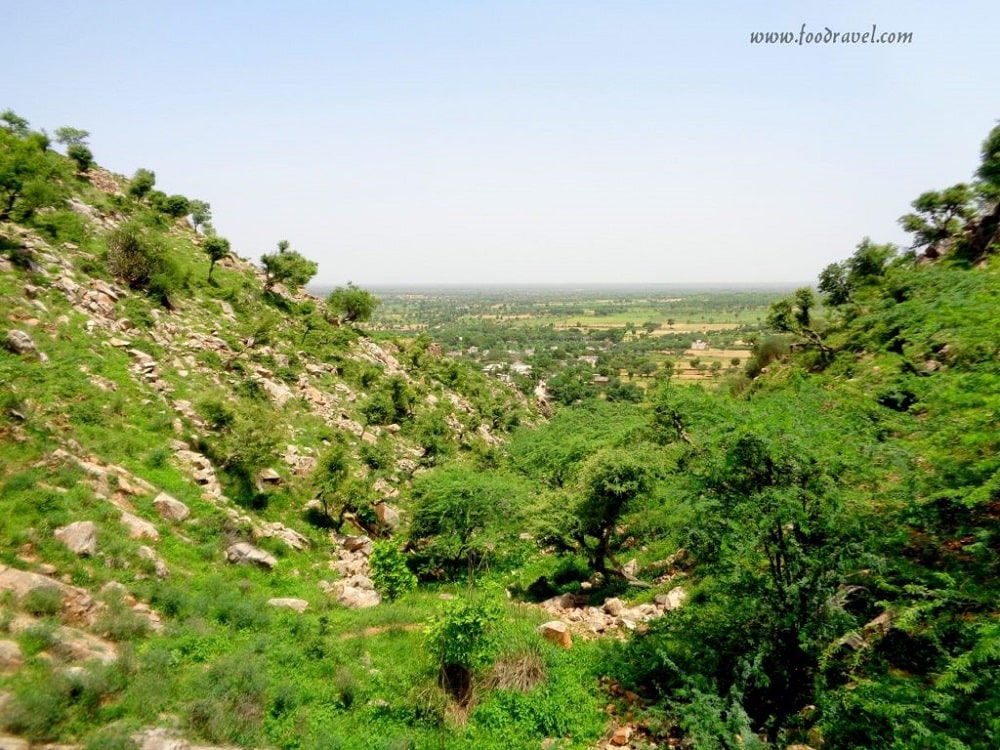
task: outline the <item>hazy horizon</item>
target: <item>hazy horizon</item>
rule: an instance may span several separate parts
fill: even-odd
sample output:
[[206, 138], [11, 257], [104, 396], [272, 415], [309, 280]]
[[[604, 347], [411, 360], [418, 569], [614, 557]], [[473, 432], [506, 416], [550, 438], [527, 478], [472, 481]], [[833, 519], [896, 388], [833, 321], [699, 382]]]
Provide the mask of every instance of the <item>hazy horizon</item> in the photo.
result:
[[[79, 127], [91, 131], [90, 145], [98, 163], [126, 176], [143, 167], [155, 171], [158, 189], [211, 202], [215, 226], [240, 255], [256, 260], [282, 240], [320, 264], [316, 284], [332, 286], [352, 281], [366, 287], [421, 284], [604, 283], [813, 283], [824, 266], [849, 256], [862, 237], [908, 245], [896, 221], [920, 193], [969, 180], [979, 161], [981, 143], [998, 118], [1000, 4], [978, 0], [954, 2], [774, 2], [762, 7], [713, 1], [689, 5], [645, 2], [348, 2], [178, 2], [157, 6], [114, 0], [91, 4], [41, 0], [5, 7], [8, 56], [15, 63], [0, 100], [37, 128]], [[903, 44], [751, 44], [751, 33], [798, 31], [879, 29], [913, 35]]]

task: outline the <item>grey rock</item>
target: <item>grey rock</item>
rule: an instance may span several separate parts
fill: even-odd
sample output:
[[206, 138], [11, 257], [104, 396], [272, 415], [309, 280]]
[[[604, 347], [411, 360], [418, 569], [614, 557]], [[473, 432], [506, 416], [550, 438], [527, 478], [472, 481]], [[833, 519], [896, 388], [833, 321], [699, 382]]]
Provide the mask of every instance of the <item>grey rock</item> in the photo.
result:
[[73, 522], [67, 526], [56, 529], [55, 537], [64, 543], [75, 554], [83, 556], [93, 556], [97, 550], [97, 536], [95, 523], [89, 521]]
[[271, 555], [260, 549], [248, 543], [242, 542], [231, 545], [225, 552], [228, 561], [235, 564], [257, 565], [270, 570], [277, 564], [277, 560]]
[[267, 601], [267, 605], [280, 608], [286, 608], [291, 609], [299, 613], [303, 613], [308, 606], [308, 602], [306, 600], [295, 598], [272, 598]]
[[8, 674], [17, 670], [23, 665], [23, 656], [20, 648], [17, 642], [9, 640], [0, 640], [0, 674]]
[[128, 512], [122, 512], [120, 518], [120, 522], [128, 529], [129, 537], [136, 540], [146, 538], [157, 542], [160, 538], [159, 532], [153, 524]]
[[154, 507], [161, 518], [175, 522], [183, 522], [190, 514], [190, 509], [186, 504], [165, 493], [160, 492], [153, 501]]

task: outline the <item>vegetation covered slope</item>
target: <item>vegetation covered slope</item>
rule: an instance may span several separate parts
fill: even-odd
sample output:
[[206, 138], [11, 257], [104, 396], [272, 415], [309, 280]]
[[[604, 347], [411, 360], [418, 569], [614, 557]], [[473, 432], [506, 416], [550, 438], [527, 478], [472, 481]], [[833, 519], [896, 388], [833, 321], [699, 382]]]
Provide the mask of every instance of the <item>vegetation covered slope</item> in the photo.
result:
[[[192, 740], [260, 747], [495, 747], [692, 746], [698, 748], [993, 748], [1000, 742], [998, 523], [1000, 519], [1000, 396], [998, 222], [1000, 127], [989, 134], [975, 183], [923, 194], [902, 222], [916, 239], [913, 253], [864, 240], [851, 257], [822, 271], [818, 292], [806, 288], [773, 305], [745, 369], [710, 390], [662, 379], [633, 401], [583, 396], [539, 424], [523, 397], [446, 356], [427, 337], [377, 344], [356, 330], [373, 303], [348, 286], [326, 305], [294, 290], [313, 270], [283, 242], [260, 271], [231, 255], [183, 196], [156, 196], [142, 170], [130, 182], [94, 168], [92, 155], [61, 156], [10, 112], [0, 140], [0, 182], [6, 186], [1, 284], [8, 350], [0, 353], [3, 633], [2, 717], [7, 728], [33, 739], [121, 746], [152, 726], [178, 732]], [[372, 597], [359, 581], [369, 575], [384, 599], [376, 608], [350, 609]], [[542, 640], [534, 626], [554, 616], [564, 621], [545, 631], [568, 650]]]

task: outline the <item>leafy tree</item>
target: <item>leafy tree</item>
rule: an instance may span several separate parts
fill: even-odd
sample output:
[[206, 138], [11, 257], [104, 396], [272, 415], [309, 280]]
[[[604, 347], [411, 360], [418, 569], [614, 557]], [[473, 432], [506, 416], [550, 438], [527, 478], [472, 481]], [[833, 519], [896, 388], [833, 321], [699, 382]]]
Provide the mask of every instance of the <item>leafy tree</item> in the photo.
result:
[[187, 215], [190, 211], [190, 202], [185, 196], [177, 194], [173, 195], [167, 195], [158, 191], [154, 191], [150, 194], [152, 203], [154, 208], [174, 218], [179, 218]]
[[982, 179], [991, 190], [990, 197], [995, 200], [1000, 196], [1000, 125], [996, 125], [991, 131], [984, 142], [981, 150], [982, 162], [976, 174]]
[[916, 212], [905, 215], [898, 220], [904, 230], [914, 235], [913, 248], [926, 247], [928, 254], [932, 257], [939, 255], [945, 243], [959, 234], [966, 222], [975, 215], [974, 199], [976, 194], [968, 184], [960, 183], [944, 190], [925, 192], [911, 203]]
[[156, 180], [155, 173], [151, 170], [140, 168], [134, 174], [129, 183], [128, 190], [128, 194], [133, 197], [140, 200], [146, 197], [153, 190]]
[[0, 120], [3, 124], [2, 126], [14, 135], [20, 138], [25, 138], [30, 134], [29, 123], [26, 119], [19, 116], [11, 109], [7, 109], [0, 113]]
[[293, 293], [299, 287], [308, 283], [316, 274], [318, 267], [316, 263], [307, 259], [296, 251], [289, 249], [289, 244], [287, 240], [283, 240], [278, 243], [278, 252], [262, 255], [261, 260], [265, 270], [265, 290], [270, 290], [275, 283], [284, 283]]
[[204, 239], [203, 246], [204, 252], [210, 257], [210, 266], [208, 275], [208, 279], [211, 280], [215, 264], [229, 255], [231, 250], [229, 241], [226, 239], [217, 235], [210, 235]]
[[897, 253], [897, 248], [891, 244], [875, 244], [866, 236], [858, 245], [854, 254], [845, 261], [828, 265], [820, 274], [818, 288], [824, 295], [824, 303], [832, 307], [839, 307], [855, 301], [856, 296], [864, 290], [876, 287], [884, 278], [890, 262]]
[[373, 544], [373, 548], [369, 560], [372, 581], [376, 589], [382, 596], [391, 601], [412, 590], [417, 587], [417, 578], [408, 568], [405, 557], [398, 547], [387, 541], [378, 541]]
[[210, 224], [211, 220], [211, 211], [210, 204], [204, 201], [195, 199], [188, 202], [192, 226], [197, 230], [201, 227]]
[[93, 156], [86, 142], [90, 135], [89, 131], [70, 127], [60, 127], [55, 130], [56, 141], [66, 146], [66, 153], [68, 157], [75, 161], [81, 171], [85, 171], [94, 165]]
[[17, 128], [2, 128], [0, 132], [0, 222], [8, 221], [12, 216], [22, 220], [28, 219], [40, 208], [57, 204], [63, 192], [55, 179], [57, 171], [46, 155], [45, 137], [41, 134], [29, 133], [24, 138], [16, 134]]
[[471, 465], [454, 463], [415, 477], [413, 487], [414, 502], [410, 532], [410, 545], [431, 569], [452, 570], [463, 564], [471, 581], [477, 566], [489, 558], [500, 540], [516, 536], [516, 520], [521, 510], [526, 491], [522, 482], [515, 477], [499, 473], [483, 473]]
[[815, 303], [815, 299], [812, 290], [808, 288], [801, 288], [796, 290], [791, 298], [786, 298], [772, 304], [769, 311], [766, 321], [767, 326], [773, 330], [784, 333], [791, 333], [805, 338], [810, 343], [818, 348], [824, 361], [832, 354], [832, 350], [825, 342], [812, 322], [811, 311]]
[[55, 130], [56, 141], [67, 146], [74, 145], [86, 145], [86, 142], [90, 135], [89, 131], [71, 127], [60, 127]]
[[[582, 470], [582, 482], [583, 496], [575, 511], [580, 523], [578, 537], [590, 556], [595, 572], [606, 573], [606, 560], [612, 556], [612, 536], [620, 517], [648, 494], [652, 483], [652, 475], [647, 465], [634, 449], [612, 448], [601, 450], [587, 461]], [[587, 544], [588, 538], [596, 539], [596, 544]]]
[[349, 282], [346, 287], [338, 287], [331, 292], [327, 299], [327, 309], [336, 316], [341, 323], [351, 324], [369, 321], [380, 301], [371, 293]]

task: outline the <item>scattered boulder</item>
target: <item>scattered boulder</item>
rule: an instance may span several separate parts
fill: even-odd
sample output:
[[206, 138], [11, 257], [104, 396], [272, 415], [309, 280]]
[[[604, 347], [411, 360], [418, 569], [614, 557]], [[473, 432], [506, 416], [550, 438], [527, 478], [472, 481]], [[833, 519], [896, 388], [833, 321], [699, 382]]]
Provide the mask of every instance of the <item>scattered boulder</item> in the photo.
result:
[[163, 560], [157, 556], [154, 550], [147, 546], [141, 546], [137, 551], [139, 558], [145, 560], [153, 562], [155, 575], [161, 580], [169, 578], [170, 573], [169, 569]]
[[264, 551], [246, 542], [243, 542], [234, 544], [227, 548], [225, 553], [228, 561], [234, 564], [255, 565], [270, 570], [277, 564], [277, 560], [271, 555]]
[[537, 630], [546, 640], [557, 645], [568, 649], [572, 647], [572, 639], [567, 626], [564, 622], [556, 620], [547, 622], [539, 626]]
[[0, 738], [0, 750], [30, 750], [30, 743], [25, 739], [6, 735], [2, 735]]
[[623, 602], [617, 598], [610, 598], [605, 601], [603, 606], [604, 612], [612, 616], [616, 617], [620, 615], [624, 608]]
[[368, 608], [378, 605], [382, 599], [374, 589], [374, 585], [368, 576], [362, 573], [356, 573], [344, 581], [337, 582], [329, 588], [329, 592], [335, 594], [338, 602], [347, 607], [357, 609]]
[[341, 588], [337, 597], [337, 601], [343, 605], [355, 609], [362, 609], [377, 606], [381, 600], [379, 595], [376, 591], [367, 589], [360, 588], [355, 586], [346, 585]]
[[33, 340], [29, 334], [20, 330], [9, 330], [5, 338], [4, 344], [7, 349], [13, 353], [21, 355], [31, 355], [36, 357], [41, 361], [47, 361], [48, 357], [38, 350]]
[[262, 537], [276, 538], [284, 543], [290, 548], [298, 551], [306, 548], [309, 544], [308, 539], [299, 532], [284, 525], [278, 522], [266, 522], [256, 525], [251, 522], [254, 527], [255, 536]]
[[401, 522], [400, 513], [397, 508], [384, 502], [377, 502], [374, 506], [376, 516], [382, 525], [390, 529], [394, 529], [398, 528]]
[[97, 532], [95, 524], [89, 521], [73, 522], [67, 526], [58, 528], [54, 533], [55, 537], [64, 543], [75, 554], [83, 556], [93, 556], [97, 550]]
[[359, 552], [366, 555], [370, 555], [372, 550], [372, 542], [370, 538], [365, 536], [345, 536], [342, 540], [343, 547], [349, 552]]
[[0, 640], [0, 674], [8, 674], [17, 670], [23, 665], [23, 656], [20, 648], [17, 642], [9, 640]]
[[160, 517], [166, 520], [174, 522], [183, 522], [190, 514], [190, 510], [186, 504], [165, 493], [161, 493], [154, 498], [153, 505]]
[[282, 479], [279, 473], [272, 468], [266, 468], [260, 472], [259, 479], [261, 483], [265, 485], [276, 486], [282, 484]]
[[267, 605], [275, 607], [291, 609], [301, 614], [305, 611], [308, 606], [308, 602], [306, 600], [295, 598], [273, 598], [266, 601]]
[[675, 587], [665, 594], [657, 594], [654, 599], [656, 604], [666, 611], [672, 611], [681, 607], [687, 598], [687, 592], [681, 587]]
[[623, 726], [616, 729], [610, 740], [611, 745], [620, 747], [629, 745], [633, 732], [632, 728], [628, 726]]
[[120, 522], [128, 529], [129, 537], [136, 540], [145, 538], [155, 541], [159, 541], [160, 537], [159, 532], [153, 524], [128, 512], [122, 512], [120, 518]]

